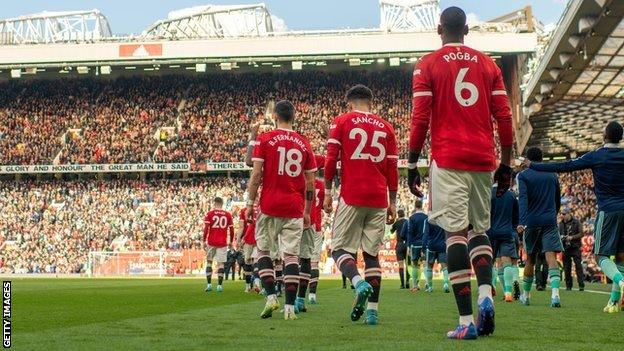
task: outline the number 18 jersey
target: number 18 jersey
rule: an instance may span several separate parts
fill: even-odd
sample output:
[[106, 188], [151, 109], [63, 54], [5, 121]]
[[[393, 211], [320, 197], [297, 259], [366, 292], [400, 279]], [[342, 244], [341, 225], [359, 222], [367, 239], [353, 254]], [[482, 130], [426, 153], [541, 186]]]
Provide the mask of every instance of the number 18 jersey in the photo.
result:
[[304, 172], [316, 172], [315, 158], [308, 140], [293, 130], [277, 129], [260, 135], [255, 146], [252, 159], [255, 162], [263, 162], [262, 185], [262, 191], [260, 199], [260, 212], [269, 216], [287, 218], [302, 218], [304, 209], [305, 183], [305, 177]]
[[384, 208], [388, 206], [388, 191], [396, 191], [398, 186], [398, 153], [395, 132], [390, 124], [378, 116], [368, 112], [352, 111], [335, 118], [330, 128], [330, 135], [328, 141], [324, 176], [327, 181], [333, 179], [336, 173], [336, 165], [339, 158], [341, 163], [341, 184], [340, 195], [347, 204], [353, 206], [377, 208]]

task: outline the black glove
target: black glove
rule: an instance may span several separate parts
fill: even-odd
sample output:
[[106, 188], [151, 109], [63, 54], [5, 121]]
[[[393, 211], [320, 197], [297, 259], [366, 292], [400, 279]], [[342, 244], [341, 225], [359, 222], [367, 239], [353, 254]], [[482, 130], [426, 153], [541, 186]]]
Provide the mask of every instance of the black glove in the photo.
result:
[[499, 197], [503, 195], [511, 186], [512, 168], [506, 165], [501, 163], [497, 169], [494, 174], [494, 182], [498, 183], [496, 196]]
[[410, 192], [414, 195], [418, 197], [423, 197], [423, 194], [421, 188], [420, 190], [421, 182], [421, 177], [417, 167], [412, 168], [408, 169], [408, 185]]

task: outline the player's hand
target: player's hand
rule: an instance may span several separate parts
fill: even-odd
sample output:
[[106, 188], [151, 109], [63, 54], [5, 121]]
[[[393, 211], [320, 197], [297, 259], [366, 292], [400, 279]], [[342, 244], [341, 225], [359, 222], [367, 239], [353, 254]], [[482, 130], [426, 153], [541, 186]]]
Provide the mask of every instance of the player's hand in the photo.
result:
[[525, 228], [524, 226], [518, 226], [517, 229], [516, 228], [518, 234], [522, 234], [524, 232]]
[[310, 214], [305, 214], [304, 212], [303, 219], [303, 224], [305, 230], [311, 226], [311, 221]]
[[501, 163], [497, 169], [494, 174], [494, 180], [497, 184], [497, 191], [496, 196], [499, 197], [503, 195], [511, 187], [512, 168], [507, 165]]
[[395, 222], [396, 218], [396, 204], [389, 204], [388, 208], [387, 209], [387, 214], [386, 223], [389, 225], [393, 224]]
[[525, 158], [523, 164], [528, 168], [530, 168], [531, 162], [532, 161], [527, 158]]
[[253, 210], [253, 206], [247, 206], [245, 214], [247, 216], [245, 216], [247, 223], [253, 223], [254, 220], [253, 215], [254, 215]]
[[257, 122], [252, 123], [250, 127], [250, 131], [249, 136], [250, 140], [255, 140], [257, 137], [261, 123], [260, 121], [255, 121]]
[[323, 206], [324, 210], [327, 214], [331, 214], [331, 213], [333, 209], [333, 200], [331, 195], [327, 195], [327, 193], [324, 198], [324, 204]]
[[414, 195], [418, 197], [423, 197], [423, 192], [421, 186], [421, 177], [419, 172], [417, 168], [411, 168], [413, 169], [408, 169], [408, 185], [410, 192]]

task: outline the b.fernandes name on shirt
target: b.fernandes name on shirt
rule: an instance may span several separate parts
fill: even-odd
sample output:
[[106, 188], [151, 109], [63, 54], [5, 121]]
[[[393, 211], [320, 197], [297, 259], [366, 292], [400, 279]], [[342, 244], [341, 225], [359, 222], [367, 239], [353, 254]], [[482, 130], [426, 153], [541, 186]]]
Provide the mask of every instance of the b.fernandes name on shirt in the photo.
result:
[[442, 56], [445, 61], [447, 62], [460, 60], [467, 61], [471, 61], [477, 63], [478, 63], [478, 59], [477, 55], [472, 55], [469, 53], [467, 53], [459, 51], [460, 52], [453, 52], [446, 54]]
[[278, 134], [274, 136], [269, 140], [269, 145], [273, 146], [280, 141], [290, 141], [295, 143], [302, 148], [302, 150], [307, 152], [307, 148], [304, 143], [303, 140], [294, 135], [288, 134]]
[[352, 121], [355, 126], [356, 125], [362, 123], [366, 123], [371, 124], [380, 128], [385, 128], [385, 127], [384, 123], [374, 118], [366, 116], [359, 116], [352, 118]]

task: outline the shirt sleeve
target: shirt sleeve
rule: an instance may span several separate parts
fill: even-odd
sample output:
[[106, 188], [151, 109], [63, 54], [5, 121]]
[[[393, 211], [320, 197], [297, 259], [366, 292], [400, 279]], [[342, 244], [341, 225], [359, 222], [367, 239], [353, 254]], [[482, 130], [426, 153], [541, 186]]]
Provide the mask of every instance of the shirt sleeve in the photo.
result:
[[517, 178], [517, 182], [519, 191], [519, 225], [526, 225], [527, 215], [528, 198], [527, 191], [527, 187], [523, 176], [520, 173]]
[[410, 151], [421, 151], [424, 144], [429, 126], [432, 111], [433, 99], [433, 89], [430, 80], [430, 76], [427, 63], [427, 55], [419, 61], [414, 70], [412, 84], [412, 107], [411, 124], [409, 140], [409, 147]]
[[210, 233], [211, 224], [211, 220], [209, 215], [210, 213], [205, 216], [204, 221], [203, 240], [205, 243]]
[[266, 147], [264, 142], [264, 138], [260, 137], [258, 137], [258, 139], [255, 144], [253, 153], [252, 157], [252, 161], [255, 162], [264, 162], [265, 158], [266, 151]]
[[341, 126], [336, 118], [330, 127], [330, 134], [327, 143], [327, 153], [325, 161], [324, 173], [324, 177], [326, 182], [331, 182], [334, 178], [336, 174], [337, 166], [337, 162], [340, 154], [342, 138], [341, 139], [342, 130]]
[[594, 164], [594, 152], [589, 152], [581, 157], [576, 159], [564, 162], [556, 163], [536, 163], [532, 162], [529, 168], [533, 169], [537, 171], [548, 172], [569, 172], [586, 169], [592, 168]]
[[490, 103], [491, 104], [490, 109], [492, 114], [498, 125], [498, 132], [501, 146], [512, 146], [513, 140], [512, 116], [506, 89], [505, 88], [504, 82], [500, 68], [493, 62], [492, 63], [495, 68], [495, 76], [492, 89]]
[[392, 127], [388, 124], [389, 130], [389, 135], [387, 141], [387, 162], [386, 177], [388, 189], [389, 191], [396, 192], [398, 189], [398, 151], [396, 137], [395, 133]]

